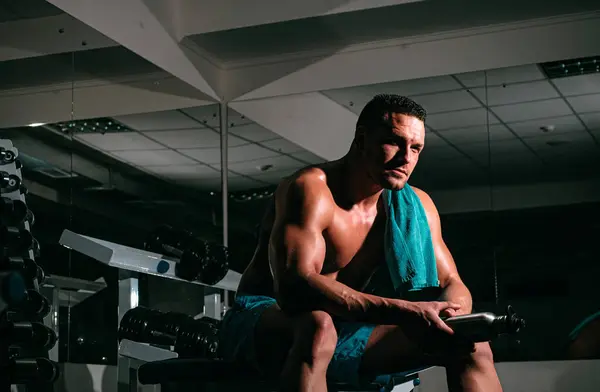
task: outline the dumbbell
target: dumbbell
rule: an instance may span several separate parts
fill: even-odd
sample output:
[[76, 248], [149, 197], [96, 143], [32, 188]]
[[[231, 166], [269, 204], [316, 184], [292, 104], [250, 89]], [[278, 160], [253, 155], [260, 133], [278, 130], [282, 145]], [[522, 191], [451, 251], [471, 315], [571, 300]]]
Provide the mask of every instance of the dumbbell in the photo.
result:
[[13, 321], [40, 320], [46, 317], [51, 312], [51, 307], [48, 299], [35, 290], [31, 289], [25, 291], [25, 298], [10, 309], [14, 314]]
[[175, 351], [182, 357], [193, 357], [216, 358], [218, 350], [218, 321], [207, 317], [195, 320], [191, 317], [181, 313], [171, 312], [163, 312], [142, 307], [137, 307], [126, 312], [121, 321], [119, 328], [119, 339], [124, 339], [157, 345], [174, 346]]
[[457, 316], [443, 319], [446, 324], [454, 331], [456, 335], [472, 342], [487, 342], [493, 340], [501, 335], [518, 333], [525, 325], [525, 320], [517, 316], [510, 304], [505, 315], [496, 315], [490, 312], [475, 313], [471, 314]]
[[10, 193], [15, 191], [19, 189], [21, 185], [21, 179], [16, 175], [10, 174], [4, 171], [0, 171], [0, 193]]
[[4, 247], [5, 249], [9, 249], [9, 252], [13, 252], [17, 253], [25, 251], [31, 248], [34, 244], [34, 240], [30, 232], [24, 229], [20, 229], [16, 227], [12, 227], [2, 226], [0, 229], [0, 246]]
[[0, 147], [0, 165], [4, 165], [9, 164], [15, 161], [17, 157], [16, 153], [12, 150], [9, 150], [2, 147]]
[[33, 260], [29, 258], [25, 257], [13, 256], [6, 257], [0, 258], [0, 270], [16, 270], [20, 272], [26, 279], [31, 280], [37, 279], [38, 283], [41, 284], [45, 279], [45, 274], [42, 268]]
[[180, 230], [175, 230], [170, 227], [165, 225], [158, 228], [149, 235], [143, 247], [149, 251], [173, 256], [179, 258], [175, 268], [175, 275], [186, 280], [196, 280], [209, 285], [214, 285], [224, 278], [228, 270], [228, 249], [220, 245], [208, 242], [196, 237], [188, 231]]
[[9, 376], [11, 383], [16, 384], [45, 383], [52, 383], [58, 378], [59, 372], [58, 365], [46, 358], [18, 358], [10, 360], [9, 364], [4, 368], [0, 368], [0, 372], [3, 372]]
[[27, 205], [23, 201], [19, 200], [13, 200], [8, 198], [2, 197], [0, 200], [0, 218], [4, 224], [11, 226], [12, 225], [18, 225], [26, 219], [28, 211]]
[[27, 297], [26, 284], [20, 273], [13, 271], [0, 271], [0, 315], [8, 308], [20, 305]]
[[56, 344], [57, 336], [55, 332], [50, 328], [41, 323], [35, 322], [19, 321], [21, 322], [8, 322], [0, 328], [0, 332], [7, 340], [10, 346], [14, 346], [22, 348], [42, 348], [46, 350], [50, 350]]

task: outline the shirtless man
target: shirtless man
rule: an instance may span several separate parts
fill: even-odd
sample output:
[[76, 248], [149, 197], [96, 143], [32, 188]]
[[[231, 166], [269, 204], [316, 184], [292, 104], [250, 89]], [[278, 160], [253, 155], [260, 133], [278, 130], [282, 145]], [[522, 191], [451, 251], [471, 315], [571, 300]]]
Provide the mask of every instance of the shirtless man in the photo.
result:
[[242, 276], [234, 306], [227, 313], [222, 324], [221, 346], [224, 358], [254, 364], [261, 371], [281, 375], [281, 389], [288, 391], [327, 391], [327, 379], [341, 382], [373, 379], [374, 375], [396, 373], [430, 365], [445, 365], [450, 391], [501, 392], [489, 343], [465, 344], [457, 340], [441, 317], [471, 312], [471, 295], [459, 276], [452, 257], [442, 238], [439, 215], [433, 202], [425, 192], [412, 187], [426, 212], [439, 280], [435, 301], [414, 296], [410, 300], [366, 293], [370, 280], [378, 273], [385, 275], [383, 232], [386, 218], [380, 197], [384, 189], [399, 190], [404, 188], [425, 145], [425, 110], [409, 98], [393, 95], [379, 95], [366, 105], [359, 117], [353, 142], [347, 155], [339, 160], [303, 169], [280, 184], [275, 194], [275, 205], [264, 218], [258, 245], [252, 260]]

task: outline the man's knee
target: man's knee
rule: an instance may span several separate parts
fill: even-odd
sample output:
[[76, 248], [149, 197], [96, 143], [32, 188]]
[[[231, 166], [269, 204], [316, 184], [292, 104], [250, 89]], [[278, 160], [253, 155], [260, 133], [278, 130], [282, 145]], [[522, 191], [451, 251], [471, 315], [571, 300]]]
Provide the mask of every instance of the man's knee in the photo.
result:
[[478, 367], [486, 367], [493, 366], [494, 360], [493, 353], [489, 344], [490, 343], [479, 343], [475, 345], [475, 351], [471, 354], [470, 359], [471, 364]]
[[317, 359], [331, 359], [335, 350], [337, 342], [337, 334], [334, 323], [331, 317], [328, 313], [321, 311], [313, 311], [299, 316], [295, 328], [295, 333], [297, 342], [309, 349], [311, 357]]

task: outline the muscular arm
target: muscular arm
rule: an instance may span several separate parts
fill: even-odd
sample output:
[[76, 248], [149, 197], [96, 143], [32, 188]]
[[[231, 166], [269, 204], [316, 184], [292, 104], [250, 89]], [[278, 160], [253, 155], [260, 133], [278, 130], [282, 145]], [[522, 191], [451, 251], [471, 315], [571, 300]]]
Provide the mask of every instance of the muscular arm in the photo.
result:
[[452, 311], [447, 315], [471, 313], [472, 309], [472, 298], [470, 292], [460, 277], [455, 262], [442, 237], [441, 224], [438, 211], [430, 197], [423, 191], [415, 189], [424, 207], [426, 212], [431, 233], [440, 284], [443, 290], [441, 296], [441, 300], [448, 301], [462, 305], [458, 311]]
[[277, 216], [271, 237], [270, 258], [275, 281], [275, 291], [279, 305], [285, 312], [292, 313], [314, 310], [322, 310], [344, 319], [382, 324], [399, 323], [411, 307], [409, 302], [375, 296], [359, 292], [337, 281], [331, 277], [321, 274], [326, 254], [326, 244], [323, 233], [332, 222], [334, 205], [332, 197], [323, 179], [316, 175], [308, 174], [300, 177], [287, 187], [277, 192]]

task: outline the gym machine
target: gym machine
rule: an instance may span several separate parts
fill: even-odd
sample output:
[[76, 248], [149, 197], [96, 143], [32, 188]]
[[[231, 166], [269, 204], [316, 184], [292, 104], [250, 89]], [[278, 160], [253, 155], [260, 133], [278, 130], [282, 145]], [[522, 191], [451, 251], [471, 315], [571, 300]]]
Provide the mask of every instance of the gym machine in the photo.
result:
[[57, 379], [59, 370], [57, 364], [49, 359], [49, 350], [53, 349], [57, 341], [57, 336], [54, 330], [45, 324], [52, 311], [48, 299], [41, 294], [39, 289], [45, 278], [44, 271], [34, 260], [39, 256], [39, 246], [30, 231], [35, 219], [33, 213], [28, 209], [25, 199], [26, 189], [22, 184], [21, 165], [18, 159], [18, 151], [9, 140], [0, 140], [0, 328], [0, 392], [11, 392], [11, 385], [24, 385], [25, 390], [52, 390], [52, 383]]
[[[167, 279], [210, 287], [223, 290], [226, 297], [228, 291], [236, 291], [242, 274], [227, 269], [227, 249], [216, 244], [200, 240], [191, 233], [164, 226], [158, 228], [149, 235], [142, 250], [79, 234], [68, 230], [64, 230], [59, 241], [61, 245], [90, 257], [104, 264], [129, 272], [157, 276]], [[118, 310], [118, 320], [123, 332], [119, 344], [118, 371], [118, 389], [124, 391], [137, 390], [137, 369], [144, 363], [167, 359], [179, 358], [180, 354], [171, 350], [167, 336], [162, 336], [162, 345], [151, 345], [145, 342], [144, 332], [135, 328], [136, 321], [145, 317], [158, 316], [160, 312], [145, 310], [139, 306], [139, 280], [135, 277], [119, 279]], [[219, 321], [226, 310], [224, 298], [219, 292], [204, 296], [204, 311], [193, 318]], [[187, 347], [193, 346], [192, 342], [200, 336], [189, 331]], [[142, 339], [138, 337], [141, 332]]]

